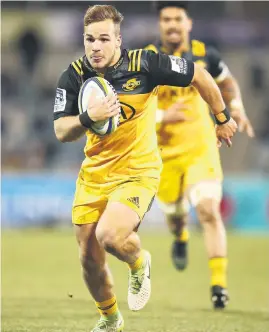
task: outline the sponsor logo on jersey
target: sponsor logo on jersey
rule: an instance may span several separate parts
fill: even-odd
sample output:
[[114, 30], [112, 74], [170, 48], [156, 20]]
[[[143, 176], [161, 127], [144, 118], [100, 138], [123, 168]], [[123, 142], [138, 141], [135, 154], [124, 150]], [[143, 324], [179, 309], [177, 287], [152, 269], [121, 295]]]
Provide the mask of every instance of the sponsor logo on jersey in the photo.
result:
[[170, 61], [171, 59], [171, 64], [172, 70], [182, 74], [187, 75], [188, 67], [186, 59], [175, 56], [169, 55]]
[[66, 100], [66, 91], [65, 89], [57, 88], [56, 90], [56, 94], [54, 106], [54, 112], [63, 112], [65, 110]]

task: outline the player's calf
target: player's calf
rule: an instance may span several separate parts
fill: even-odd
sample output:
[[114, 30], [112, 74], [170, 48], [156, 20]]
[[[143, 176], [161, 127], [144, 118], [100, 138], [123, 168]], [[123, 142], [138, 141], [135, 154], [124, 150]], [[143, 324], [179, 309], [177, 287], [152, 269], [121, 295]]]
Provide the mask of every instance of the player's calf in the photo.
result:
[[96, 224], [85, 224], [83, 225], [75, 226], [77, 240], [79, 244], [79, 253], [83, 276], [85, 283], [93, 297], [97, 301], [101, 301], [110, 298], [114, 295], [112, 291], [113, 284], [111, 274], [106, 263], [105, 252], [103, 248], [99, 244], [95, 236]]
[[214, 308], [220, 309], [225, 307], [228, 303], [227, 280], [227, 263], [226, 232], [220, 213], [220, 205], [218, 200], [213, 198], [203, 198], [196, 207], [197, 216], [204, 230], [205, 242], [209, 258], [209, 262], [211, 291], [211, 297]]
[[129, 265], [129, 277], [128, 300], [129, 308], [132, 310], [139, 310], [143, 308], [149, 300], [151, 292], [151, 283], [150, 274], [151, 258], [149, 253], [141, 250], [140, 240], [135, 230], [139, 224], [140, 221], [137, 213], [124, 204], [117, 202], [111, 202], [108, 205], [98, 225], [96, 233], [99, 243], [109, 252]]
[[172, 232], [174, 234], [175, 238], [172, 245], [171, 255], [173, 264], [177, 270], [183, 270], [187, 267], [188, 261], [188, 245], [189, 233], [186, 227], [186, 222], [187, 216], [185, 215], [167, 215], [167, 223], [168, 221], [169, 228]]
[[224, 225], [221, 217], [220, 210], [220, 202], [213, 198], [204, 198], [197, 204], [196, 209], [197, 217], [203, 228], [205, 240], [206, 247], [209, 258], [214, 257], [226, 257], [227, 250], [226, 247], [226, 233]]
[[119, 332], [123, 331], [123, 320], [118, 307], [117, 301], [112, 289], [113, 285], [111, 274], [106, 263], [104, 249], [99, 244], [96, 238], [96, 224], [86, 224], [84, 225], [76, 225], [76, 234], [79, 245], [79, 255], [84, 279], [87, 286], [94, 299], [98, 311], [101, 317], [92, 331], [95, 332], [103, 331], [112, 332]]

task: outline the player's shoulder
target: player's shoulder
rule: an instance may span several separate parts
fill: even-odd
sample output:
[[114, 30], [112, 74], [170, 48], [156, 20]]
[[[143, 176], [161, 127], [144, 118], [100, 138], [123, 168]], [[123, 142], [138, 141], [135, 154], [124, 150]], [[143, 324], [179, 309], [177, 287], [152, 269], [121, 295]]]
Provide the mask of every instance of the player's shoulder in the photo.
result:
[[204, 42], [200, 40], [194, 39], [191, 40], [192, 51], [193, 55], [199, 57], [203, 57], [207, 56], [208, 57], [213, 56], [217, 53], [218, 53], [217, 49], [211, 45], [209, 45]]
[[83, 76], [83, 68], [82, 70], [83, 61], [84, 57], [83, 56], [75, 60], [71, 63], [69, 67], [70, 67], [70, 70], [77, 74], [81, 76], [82, 74]]
[[145, 46], [144, 49], [144, 50], [153, 51], [154, 53], [158, 53], [159, 51], [156, 45], [154, 44], [149, 44]]
[[83, 57], [81, 57], [71, 62], [65, 70], [61, 73], [59, 81], [59, 84], [63, 86], [71, 86], [75, 88], [77, 88], [80, 86], [81, 78], [82, 74], [83, 76], [82, 62], [83, 64]]
[[65, 76], [66, 78], [74, 76], [81, 76], [83, 74], [82, 65], [83, 61], [83, 57], [80, 57], [80, 58], [73, 61], [72, 61], [62, 73], [62, 76]]
[[127, 50], [128, 62], [128, 71], [138, 72], [136, 71], [148, 71], [149, 65], [149, 63], [151, 59], [152, 54], [157, 54], [151, 50], [139, 49], [129, 49]]
[[207, 48], [206, 44], [202, 41], [196, 39], [192, 39], [191, 42], [191, 46], [193, 55], [198, 57], [202, 57], [206, 56]]

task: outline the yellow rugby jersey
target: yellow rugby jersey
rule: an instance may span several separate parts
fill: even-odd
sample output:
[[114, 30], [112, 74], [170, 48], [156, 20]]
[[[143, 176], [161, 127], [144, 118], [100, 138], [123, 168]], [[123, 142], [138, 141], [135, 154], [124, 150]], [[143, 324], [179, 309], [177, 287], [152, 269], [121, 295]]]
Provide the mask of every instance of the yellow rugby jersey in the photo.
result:
[[[157, 106], [157, 85], [187, 86], [191, 83], [194, 72], [194, 66], [192, 62], [178, 57], [173, 57], [163, 54], [157, 54], [153, 52], [140, 49], [141, 50], [123, 50], [120, 59], [113, 67], [109, 67], [104, 76], [112, 85], [118, 94], [121, 106], [121, 113], [120, 124], [116, 131], [108, 136], [100, 137], [87, 130], [87, 140], [85, 148], [85, 158], [79, 176], [87, 182], [102, 184], [115, 182], [132, 177], [150, 177], [159, 178], [161, 169], [161, 161], [157, 145], [155, 121], [155, 114]], [[57, 88], [54, 109], [54, 121], [63, 116], [79, 115], [78, 98], [81, 85], [87, 78], [98, 76], [97, 72], [92, 68], [85, 54], [83, 57], [73, 62], [61, 76]]]
[[[186, 112], [186, 116], [188, 117], [188, 121], [174, 123], [172, 124], [157, 124], [158, 141], [163, 160], [180, 157], [184, 154], [199, 154], [204, 152], [208, 147], [216, 144], [216, 139], [214, 126], [207, 103], [201, 97], [198, 91], [192, 85], [186, 88], [167, 86], [159, 87], [158, 102], [158, 108], [165, 111], [173, 104], [178, 101], [182, 101], [187, 107], [181, 111]], [[219, 54], [215, 49], [208, 47], [202, 42], [196, 40], [192, 40], [188, 52], [180, 54], [176, 52], [172, 55], [177, 56], [181, 56], [200, 65], [209, 71], [209, 72], [215, 79], [220, 78], [220, 76], [227, 67], [220, 58]], [[167, 53], [164, 47], [151, 44], [145, 48], [156, 52]]]

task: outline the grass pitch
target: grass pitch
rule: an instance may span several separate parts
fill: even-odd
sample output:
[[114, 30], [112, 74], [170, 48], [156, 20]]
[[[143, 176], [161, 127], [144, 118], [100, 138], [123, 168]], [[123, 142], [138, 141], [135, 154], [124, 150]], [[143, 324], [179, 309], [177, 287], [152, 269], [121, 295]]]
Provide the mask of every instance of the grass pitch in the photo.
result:
[[[129, 311], [127, 307], [127, 266], [110, 257], [111, 267], [114, 275], [116, 291], [120, 308], [125, 318], [125, 332], [269, 332], [268, 308], [269, 300], [269, 237], [231, 234], [228, 237], [229, 251], [229, 288], [231, 300], [228, 308], [222, 312], [214, 312], [209, 301], [209, 275], [206, 256], [202, 237], [198, 234], [192, 234], [190, 241], [190, 263], [188, 269], [180, 273], [173, 269], [169, 256], [171, 240], [170, 235], [157, 232], [151, 234], [143, 232], [141, 236], [145, 247], [152, 252], [152, 298], [143, 311], [136, 313]], [[2, 236], [2, 332], [89, 332], [98, 318], [93, 302], [88, 294], [81, 277], [78, 256], [78, 250], [72, 231], [46, 231], [29, 230], [25, 231], [3, 231]]]

